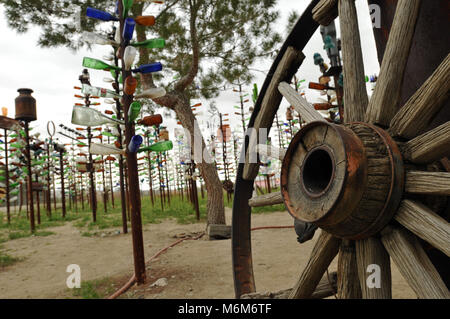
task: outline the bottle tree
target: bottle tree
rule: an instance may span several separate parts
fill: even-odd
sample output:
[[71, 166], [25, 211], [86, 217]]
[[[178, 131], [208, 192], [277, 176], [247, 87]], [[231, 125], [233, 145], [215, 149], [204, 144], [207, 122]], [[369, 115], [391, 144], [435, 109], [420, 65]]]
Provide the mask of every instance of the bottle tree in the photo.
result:
[[[163, 78], [172, 79], [175, 74], [179, 78], [174, 82], [164, 82], [160, 77], [149, 74], [140, 74], [143, 89], [151, 89], [158, 85], [166, 88], [167, 94], [163, 97], [153, 99], [157, 104], [175, 111], [183, 126], [188, 129], [193, 140], [196, 124], [189, 102], [192, 98], [201, 97], [209, 99], [217, 96], [224, 83], [234, 83], [243, 73], [250, 74], [252, 65], [260, 58], [270, 57], [276, 44], [280, 42], [280, 36], [274, 33], [272, 27], [278, 16], [274, 9], [276, 1], [228, 1], [218, 0], [190, 1], [168, 0], [164, 3], [153, 27], [147, 28], [153, 23], [150, 17], [145, 18], [148, 7], [155, 5], [148, 1], [134, 1], [127, 14], [135, 18], [137, 39], [134, 43], [141, 43], [151, 39], [164, 38], [168, 44], [163, 54], [145, 45], [135, 45], [139, 53], [140, 64], [146, 64], [151, 61], [161, 61], [170, 75]], [[88, 6], [97, 7], [108, 12], [115, 12], [115, 1], [93, 0], [82, 0], [74, 2], [35, 0], [19, 2], [0, 0], [4, 4], [6, 17], [11, 28], [25, 32], [31, 23], [41, 27], [43, 31], [38, 43], [41, 47], [64, 46], [75, 49], [87, 44], [80, 36], [83, 31], [94, 31], [100, 21], [75, 14], [80, 11], [85, 12]], [[207, 208], [209, 224], [225, 224], [222, 187], [215, 166], [204, 160], [198, 163], [207, 189], [208, 197]], [[207, 147], [202, 137], [202, 147]], [[61, 25], [61, 18], [66, 19], [65, 23]], [[24, 16], [21, 12], [28, 12]]]

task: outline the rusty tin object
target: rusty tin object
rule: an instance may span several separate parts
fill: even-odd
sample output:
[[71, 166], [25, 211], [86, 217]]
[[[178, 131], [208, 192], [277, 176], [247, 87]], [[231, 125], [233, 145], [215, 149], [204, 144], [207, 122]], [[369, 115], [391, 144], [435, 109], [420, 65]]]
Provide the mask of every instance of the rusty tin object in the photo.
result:
[[36, 109], [36, 101], [32, 95], [33, 91], [34, 90], [26, 88], [22, 88], [18, 89], [19, 95], [15, 100], [15, 119], [24, 121], [29, 122], [37, 120]]

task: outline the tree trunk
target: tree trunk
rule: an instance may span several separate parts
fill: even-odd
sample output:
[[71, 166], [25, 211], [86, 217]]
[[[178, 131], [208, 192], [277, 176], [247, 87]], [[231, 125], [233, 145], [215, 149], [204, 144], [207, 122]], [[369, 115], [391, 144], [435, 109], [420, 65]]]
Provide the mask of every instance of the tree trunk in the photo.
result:
[[178, 103], [175, 104], [174, 110], [176, 113], [184, 128], [188, 130], [191, 135], [190, 137], [193, 145], [195, 140], [201, 138], [202, 148], [202, 160], [197, 163], [199, 165], [200, 171], [205, 182], [207, 194], [207, 224], [225, 224], [225, 220], [222, 185], [213, 161], [211, 161], [204, 157], [207, 152], [203, 152], [206, 148], [206, 144], [202, 135], [197, 135], [195, 131], [200, 132], [188, 100], [184, 100], [178, 99]]

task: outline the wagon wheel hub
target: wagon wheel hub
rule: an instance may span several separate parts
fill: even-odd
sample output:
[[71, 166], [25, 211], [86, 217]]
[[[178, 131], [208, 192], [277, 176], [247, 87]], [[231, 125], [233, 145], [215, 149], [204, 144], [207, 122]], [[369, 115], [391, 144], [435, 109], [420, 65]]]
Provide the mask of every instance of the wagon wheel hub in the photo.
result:
[[282, 195], [290, 214], [301, 221], [313, 223], [337, 237], [349, 239], [360, 239], [367, 238], [377, 233], [389, 223], [398, 207], [403, 193], [404, 173], [402, 157], [396, 144], [388, 134], [380, 128], [366, 123], [353, 123], [343, 126], [322, 122], [313, 122], [301, 130], [292, 140], [283, 162], [281, 178]]

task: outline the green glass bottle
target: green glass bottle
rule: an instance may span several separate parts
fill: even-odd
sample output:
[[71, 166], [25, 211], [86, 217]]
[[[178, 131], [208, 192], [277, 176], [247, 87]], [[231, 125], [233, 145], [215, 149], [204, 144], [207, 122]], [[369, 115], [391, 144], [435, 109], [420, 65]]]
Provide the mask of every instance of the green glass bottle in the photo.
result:
[[110, 65], [100, 60], [95, 59], [87, 57], [84, 57], [83, 60], [83, 64], [82, 62], [83, 67], [100, 70], [106, 70], [104, 71], [115, 70], [120, 70], [120, 68], [115, 66]]
[[126, 18], [128, 15], [129, 10], [130, 10], [133, 5], [133, 0], [122, 0], [123, 6], [123, 18]]
[[130, 105], [128, 113], [128, 120], [130, 123], [134, 123], [134, 122], [137, 118], [139, 115], [141, 109], [141, 105], [140, 103], [135, 101]]
[[162, 48], [166, 47], [165, 46], [165, 39], [159, 38], [157, 39], [151, 39], [144, 41], [140, 42], [132, 43], [129, 45], [136, 47], [143, 47], [151, 49]]
[[173, 145], [172, 141], [163, 141], [150, 145], [150, 146], [139, 149], [139, 152], [148, 152], [146, 151], [155, 152], [163, 152], [168, 151], [173, 149]]

